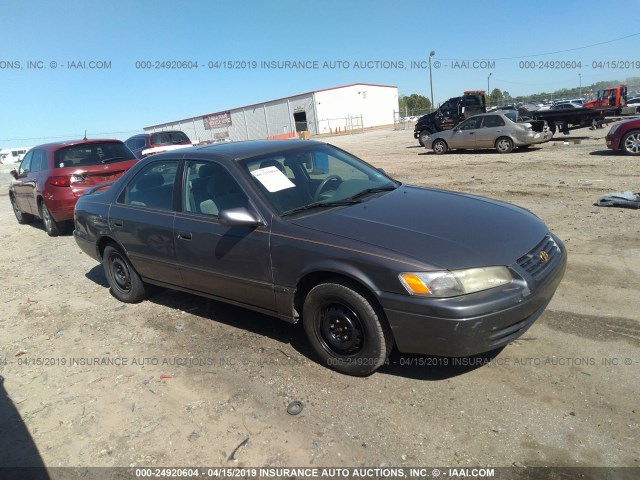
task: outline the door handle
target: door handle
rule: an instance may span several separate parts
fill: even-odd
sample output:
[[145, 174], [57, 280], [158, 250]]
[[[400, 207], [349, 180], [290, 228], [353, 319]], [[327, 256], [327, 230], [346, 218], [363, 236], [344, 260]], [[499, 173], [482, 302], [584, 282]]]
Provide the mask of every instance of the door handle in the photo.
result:
[[192, 239], [192, 234], [189, 232], [179, 232], [177, 235], [178, 239], [184, 240], [187, 241], [191, 241]]
[[123, 228], [123, 221], [119, 220], [113, 220], [111, 223], [112, 228]]

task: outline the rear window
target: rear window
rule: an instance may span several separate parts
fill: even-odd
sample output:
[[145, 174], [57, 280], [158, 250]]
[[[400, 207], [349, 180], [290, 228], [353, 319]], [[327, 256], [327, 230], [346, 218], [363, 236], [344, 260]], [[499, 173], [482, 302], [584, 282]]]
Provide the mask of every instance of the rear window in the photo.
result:
[[151, 135], [150, 142], [151, 146], [161, 146], [183, 144], [187, 143], [191, 143], [189, 138], [182, 132], [160, 132]]
[[90, 166], [122, 161], [130, 160], [135, 158], [129, 149], [122, 142], [103, 142], [101, 143], [96, 143], [76, 145], [63, 148], [55, 152], [54, 159], [55, 168], [62, 168], [82, 166]]

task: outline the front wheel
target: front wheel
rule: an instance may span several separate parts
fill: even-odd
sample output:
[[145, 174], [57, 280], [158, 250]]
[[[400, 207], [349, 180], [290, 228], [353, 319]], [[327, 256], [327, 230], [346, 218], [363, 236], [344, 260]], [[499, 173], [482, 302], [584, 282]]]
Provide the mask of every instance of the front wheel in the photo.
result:
[[112, 292], [115, 297], [119, 300], [126, 303], [138, 303], [147, 297], [147, 291], [145, 285], [130, 263], [126, 255], [115, 245], [111, 244], [106, 247], [103, 253], [103, 268]]
[[432, 146], [432, 150], [437, 154], [443, 154], [447, 152], [448, 151], [448, 147], [447, 143], [443, 140], [442, 139], [438, 139], [433, 142]]
[[20, 210], [13, 194], [10, 194], [10, 199], [15, 216], [19, 224], [28, 224], [34, 221], [34, 217], [32, 214], [25, 213]]
[[375, 304], [368, 299], [368, 295], [355, 286], [339, 279], [316, 285], [308, 294], [303, 305], [303, 325], [308, 339], [315, 352], [326, 366], [341, 373], [354, 376], [366, 376], [371, 374], [387, 361], [393, 342], [391, 333], [383, 314]]
[[621, 147], [623, 151], [627, 154], [632, 155], [640, 155], [640, 130], [634, 130], [627, 133], [622, 137], [621, 142]]
[[497, 139], [495, 146], [496, 150], [500, 153], [509, 153], [513, 151], [514, 145], [513, 141], [510, 138], [506, 137], [501, 137]]
[[428, 131], [421, 131], [418, 138], [421, 146], [426, 147], [428, 144], [428, 140], [430, 136], [430, 132]]

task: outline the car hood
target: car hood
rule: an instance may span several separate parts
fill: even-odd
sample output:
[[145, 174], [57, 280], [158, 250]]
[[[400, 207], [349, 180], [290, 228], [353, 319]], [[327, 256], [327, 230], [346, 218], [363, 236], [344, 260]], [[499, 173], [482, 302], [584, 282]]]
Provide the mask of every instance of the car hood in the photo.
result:
[[510, 265], [536, 245], [548, 231], [544, 223], [537, 217], [524, 209], [508, 204], [480, 197], [412, 186], [402, 186], [393, 191], [368, 198], [362, 202], [348, 207], [325, 210], [292, 220], [293, 224], [395, 252], [404, 258], [425, 263], [435, 268], [451, 270], [455, 269], [497, 265]]

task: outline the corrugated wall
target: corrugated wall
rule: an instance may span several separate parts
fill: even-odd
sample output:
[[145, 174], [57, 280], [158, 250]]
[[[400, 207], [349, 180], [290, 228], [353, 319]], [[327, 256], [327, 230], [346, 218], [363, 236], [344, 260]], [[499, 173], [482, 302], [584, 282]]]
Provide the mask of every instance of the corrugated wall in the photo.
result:
[[313, 93], [297, 96], [230, 110], [231, 125], [209, 130], [205, 128], [204, 117], [195, 117], [177, 122], [168, 123], [144, 129], [148, 132], [166, 130], [181, 130], [186, 133], [193, 142], [209, 141], [226, 137], [233, 141], [260, 139], [296, 131], [294, 113], [305, 111], [307, 120], [308, 128], [311, 134], [317, 133], [315, 122], [316, 117]]

